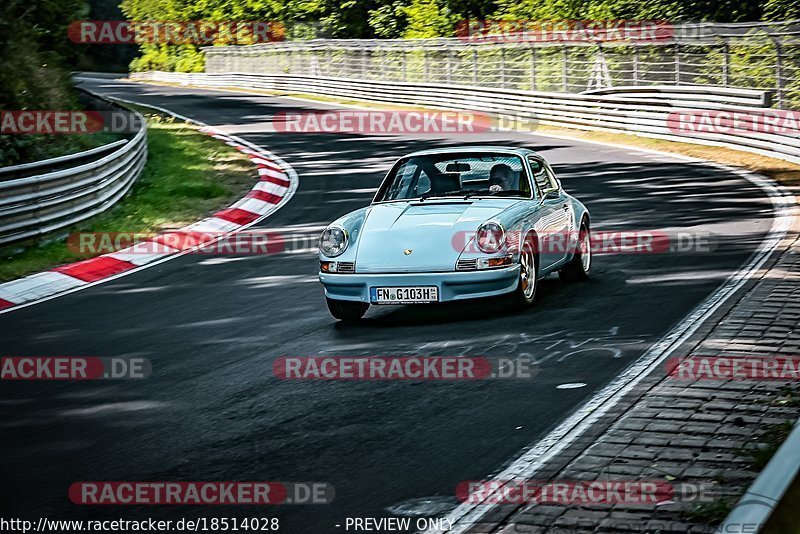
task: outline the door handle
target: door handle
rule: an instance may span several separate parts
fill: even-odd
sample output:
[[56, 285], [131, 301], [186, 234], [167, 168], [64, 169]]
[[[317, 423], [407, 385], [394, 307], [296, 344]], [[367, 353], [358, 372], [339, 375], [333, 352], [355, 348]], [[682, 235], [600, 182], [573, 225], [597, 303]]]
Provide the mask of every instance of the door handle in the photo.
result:
[[568, 211], [569, 207], [568, 208], [568, 204], [564, 204], [563, 207], [564, 210], [567, 211]]

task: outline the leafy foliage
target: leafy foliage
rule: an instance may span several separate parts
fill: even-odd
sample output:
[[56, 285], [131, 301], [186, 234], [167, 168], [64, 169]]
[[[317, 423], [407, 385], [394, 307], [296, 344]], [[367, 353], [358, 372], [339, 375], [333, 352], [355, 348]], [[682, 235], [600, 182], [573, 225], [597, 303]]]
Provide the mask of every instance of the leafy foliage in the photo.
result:
[[[75, 109], [77, 104], [67, 69], [68, 64], [76, 55], [67, 38], [67, 26], [72, 20], [79, 19], [87, 13], [83, 0], [3, 0], [0, 4], [0, 47], [2, 54], [0, 67], [0, 110], [42, 109], [46, 110]], [[46, 155], [64, 153], [55, 145], [75, 143], [79, 146], [76, 140], [57, 139], [53, 136], [0, 135], [0, 167]]]
[[[122, 11], [130, 20], [280, 21], [287, 25], [289, 38], [421, 38], [453, 35], [459, 22], [469, 19], [489, 19], [562, 20], [567, 19], [703, 21], [733, 22], [800, 18], [800, 3], [792, 0], [673, 0], [341, 0], [122, 0]], [[141, 56], [130, 65], [135, 70], [156, 69], [186, 71], [198, 71], [203, 69], [203, 59], [196, 46], [148, 45], [141, 45]]]

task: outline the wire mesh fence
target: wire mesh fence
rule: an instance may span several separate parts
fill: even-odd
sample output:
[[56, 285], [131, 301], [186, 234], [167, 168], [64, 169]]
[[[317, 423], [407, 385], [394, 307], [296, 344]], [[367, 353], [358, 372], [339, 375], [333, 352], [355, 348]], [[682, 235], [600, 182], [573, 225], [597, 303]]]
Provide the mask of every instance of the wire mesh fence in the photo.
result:
[[280, 42], [257, 45], [206, 48], [206, 71], [210, 73], [230, 72], [298, 75], [422, 83], [467, 85], [550, 92], [578, 93], [601, 88], [623, 86], [703, 84], [771, 91], [773, 106], [788, 109], [800, 109], [800, 20], [779, 23], [717, 24], [685, 24], [673, 26], [667, 37], [650, 40], [587, 40], [579, 41], [527, 39], [524, 35], [515, 34], [487, 39], [453, 38], [391, 40], [352, 40], [318, 39]]

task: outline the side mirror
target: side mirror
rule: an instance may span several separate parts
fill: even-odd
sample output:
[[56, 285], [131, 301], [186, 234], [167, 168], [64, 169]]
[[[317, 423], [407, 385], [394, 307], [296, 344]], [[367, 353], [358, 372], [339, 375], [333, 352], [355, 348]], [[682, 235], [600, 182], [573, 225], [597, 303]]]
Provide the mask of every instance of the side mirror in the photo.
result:
[[560, 198], [560, 194], [559, 191], [554, 190], [550, 190], [552, 191], [549, 191], [543, 196], [542, 201], [549, 200], [556, 200]]

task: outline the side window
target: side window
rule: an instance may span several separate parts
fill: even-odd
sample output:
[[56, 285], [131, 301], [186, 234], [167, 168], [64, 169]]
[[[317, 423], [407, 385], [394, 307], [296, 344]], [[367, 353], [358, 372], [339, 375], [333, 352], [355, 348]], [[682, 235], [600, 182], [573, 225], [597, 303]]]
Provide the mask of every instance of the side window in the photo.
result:
[[540, 195], [544, 195], [549, 191], [558, 190], [558, 185], [553, 174], [552, 173], [542, 160], [533, 157], [529, 157], [529, 162], [532, 171], [535, 184]]
[[545, 169], [548, 175], [552, 190], [559, 190], [560, 186], [558, 181], [553, 170], [552, 169], [549, 164], [545, 163]]

